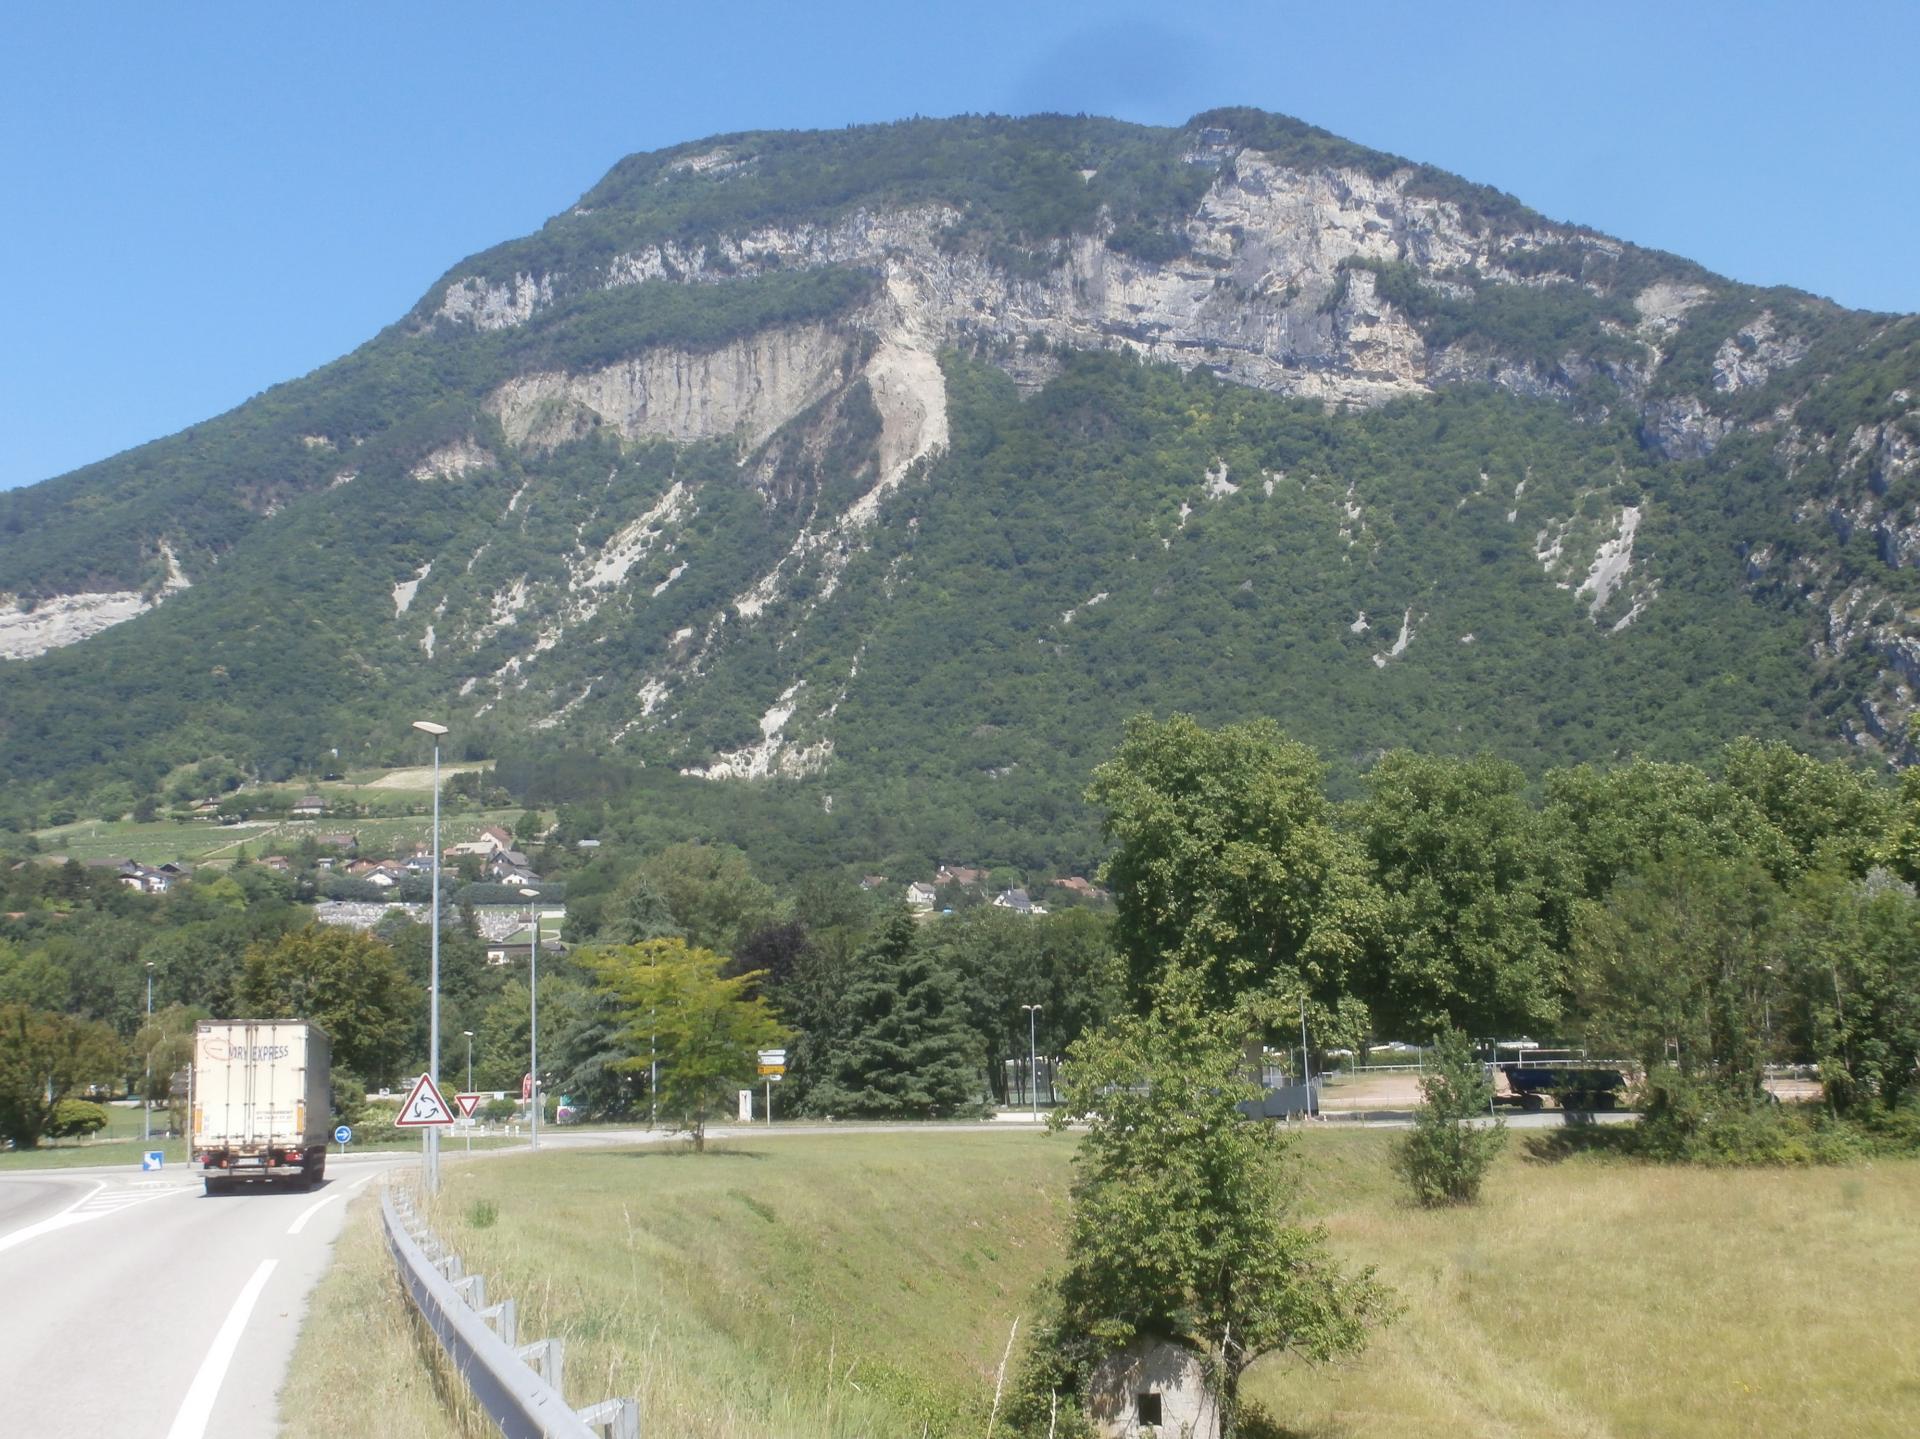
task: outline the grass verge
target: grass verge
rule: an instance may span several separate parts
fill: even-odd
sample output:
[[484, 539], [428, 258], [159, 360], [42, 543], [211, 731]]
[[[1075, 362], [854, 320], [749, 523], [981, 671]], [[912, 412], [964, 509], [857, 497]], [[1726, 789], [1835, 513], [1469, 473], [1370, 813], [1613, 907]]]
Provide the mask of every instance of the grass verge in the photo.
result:
[[[1310, 1132], [1299, 1144], [1307, 1215], [1324, 1220], [1344, 1258], [1378, 1266], [1404, 1311], [1357, 1362], [1320, 1369], [1280, 1358], [1254, 1366], [1247, 1387], [1282, 1433], [1298, 1439], [1387, 1439], [1429, 1428], [1484, 1435], [1741, 1436], [1757, 1433], [1907, 1435], [1920, 1411], [1920, 1310], [1908, 1297], [1920, 1264], [1920, 1161], [1825, 1169], [1744, 1171], [1662, 1168], [1588, 1154], [1552, 1161], [1518, 1134], [1476, 1208], [1424, 1212], [1409, 1205], [1388, 1168], [1391, 1132]], [[497, 1293], [519, 1301], [523, 1336], [564, 1336], [572, 1401], [638, 1393], [648, 1432], [727, 1439], [821, 1439], [852, 1434], [981, 1434], [1000, 1357], [1016, 1315], [1025, 1333], [1037, 1314], [1036, 1284], [1058, 1263], [1072, 1140], [1029, 1133], [928, 1132], [910, 1134], [754, 1137], [701, 1156], [652, 1149], [509, 1156], [451, 1169], [434, 1223]], [[378, 1347], [362, 1316], [346, 1308], [313, 1322], [362, 1327], [354, 1351]]]
[[381, 1436], [385, 1439], [469, 1439], [483, 1432], [443, 1391], [442, 1381], [431, 1364], [423, 1330], [399, 1286], [381, 1236], [377, 1193], [367, 1192], [353, 1202], [334, 1250], [331, 1268], [313, 1293], [279, 1404], [286, 1439], [335, 1439], [349, 1435]]

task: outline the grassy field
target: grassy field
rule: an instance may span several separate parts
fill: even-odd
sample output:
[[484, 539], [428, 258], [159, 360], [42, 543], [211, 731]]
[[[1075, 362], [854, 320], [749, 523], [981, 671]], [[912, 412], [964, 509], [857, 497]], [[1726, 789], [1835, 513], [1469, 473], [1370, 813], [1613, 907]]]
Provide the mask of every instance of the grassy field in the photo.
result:
[[[131, 858], [151, 866], [170, 861], [194, 865], [231, 864], [243, 846], [252, 859], [295, 848], [304, 836], [349, 831], [359, 836], [362, 854], [408, 854], [418, 844], [429, 842], [432, 827], [430, 815], [381, 818], [325, 818], [318, 820], [253, 821], [227, 826], [204, 821], [184, 822], [85, 821], [35, 834], [43, 852], [82, 860]], [[516, 808], [442, 813], [441, 831], [443, 846], [471, 841], [488, 825], [513, 826], [524, 812]]]
[[[1741, 1172], [1663, 1169], [1589, 1158], [1535, 1159], [1519, 1134], [1479, 1208], [1426, 1214], [1405, 1204], [1387, 1167], [1390, 1133], [1322, 1131], [1301, 1141], [1308, 1205], [1350, 1260], [1375, 1264], [1398, 1293], [1403, 1313], [1360, 1360], [1320, 1370], [1281, 1358], [1255, 1366], [1249, 1391], [1295, 1439], [1358, 1439], [1437, 1429], [1478, 1435], [1733, 1436], [1759, 1433], [1905, 1435], [1920, 1421], [1920, 1310], [1908, 1298], [1920, 1268], [1920, 1162], [1832, 1170]], [[498, 1293], [518, 1299], [524, 1335], [563, 1334], [574, 1401], [639, 1393], [650, 1432], [719, 1438], [981, 1433], [1010, 1323], [1033, 1323], [1036, 1283], [1058, 1260], [1072, 1140], [1033, 1134], [929, 1133], [757, 1138], [702, 1156], [648, 1150], [509, 1156], [451, 1169], [436, 1224]]]

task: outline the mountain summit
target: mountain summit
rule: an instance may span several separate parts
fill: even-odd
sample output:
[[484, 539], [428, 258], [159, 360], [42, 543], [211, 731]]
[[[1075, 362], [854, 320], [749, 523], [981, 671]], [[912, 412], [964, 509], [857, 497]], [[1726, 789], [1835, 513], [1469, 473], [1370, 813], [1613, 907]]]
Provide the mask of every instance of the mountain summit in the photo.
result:
[[0, 763], [17, 796], [139, 797], [176, 764], [221, 752], [268, 776], [403, 753], [406, 715], [444, 713], [469, 754], [586, 749], [713, 782], [788, 778], [877, 811], [928, 802], [1021, 836], [1056, 830], [1127, 712], [1180, 707], [1217, 721], [1265, 712], [1354, 765], [1391, 743], [1498, 750], [1530, 767], [1637, 752], [1691, 757], [1740, 732], [1900, 756], [1920, 663], [1910, 617], [1920, 414], [1915, 322], [1728, 282], [1688, 262], [1542, 217], [1509, 197], [1270, 113], [1221, 109], [1170, 130], [1070, 117], [930, 119], [822, 133], [737, 133], [628, 159], [542, 230], [459, 263], [402, 319], [351, 355], [190, 430], [0, 500]]

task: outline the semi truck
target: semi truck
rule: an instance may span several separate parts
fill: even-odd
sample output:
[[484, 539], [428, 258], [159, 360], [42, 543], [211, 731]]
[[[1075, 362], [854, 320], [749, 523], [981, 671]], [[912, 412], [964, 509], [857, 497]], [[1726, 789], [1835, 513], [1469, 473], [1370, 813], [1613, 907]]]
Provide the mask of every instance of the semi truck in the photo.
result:
[[191, 1134], [193, 1162], [202, 1170], [207, 1195], [223, 1193], [244, 1182], [285, 1181], [311, 1187], [323, 1180], [331, 1110], [329, 1035], [312, 1023], [288, 1020], [202, 1021], [196, 1025]]

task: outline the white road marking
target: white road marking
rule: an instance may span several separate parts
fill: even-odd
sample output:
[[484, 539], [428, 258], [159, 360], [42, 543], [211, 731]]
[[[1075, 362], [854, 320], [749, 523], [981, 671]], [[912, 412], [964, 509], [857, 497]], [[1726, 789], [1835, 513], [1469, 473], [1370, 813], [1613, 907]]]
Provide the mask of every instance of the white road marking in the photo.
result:
[[286, 1231], [288, 1235], [299, 1235], [314, 1214], [341, 1196], [337, 1194], [325, 1197], [310, 1205], [295, 1218]]
[[167, 1434], [165, 1439], [200, 1439], [205, 1434], [216, 1398], [253, 1308], [277, 1264], [277, 1260], [263, 1260], [245, 1284], [214, 1339]]
[[39, 1235], [81, 1221], [75, 1212], [106, 1188], [106, 1181], [98, 1181], [92, 1190], [70, 1205], [47, 1218], [0, 1237], [0, 1252]]

